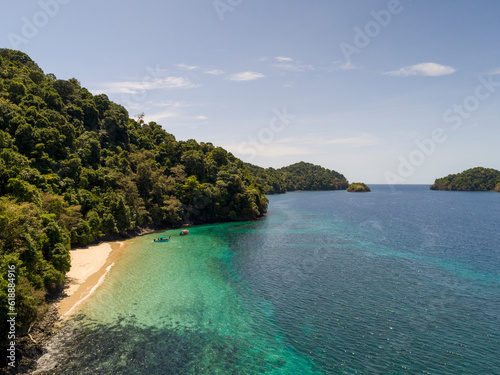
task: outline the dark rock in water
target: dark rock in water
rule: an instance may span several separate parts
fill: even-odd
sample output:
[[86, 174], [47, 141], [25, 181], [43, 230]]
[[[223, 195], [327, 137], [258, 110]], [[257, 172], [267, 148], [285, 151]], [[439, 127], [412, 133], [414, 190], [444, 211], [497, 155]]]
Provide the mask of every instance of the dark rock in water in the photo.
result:
[[26, 374], [35, 369], [37, 361], [46, 351], [45, 348], [48, 343], [57, 331], [57, 323], [60, 317], [56, 305], [51, 305], [48, 311], [40, 322], [35, 323], [28, 332], [27, 334], [18, 338], [16, 344], [16, 367], [14, 368], [6, 366], [0, 369], [0, 373], [5, 374]]
[[[239, 373], [243, 352], [248, 350], [248, 344], [236, 339], [222, 335], [215, 331], [194, 329], [185, 327], [142, 327], [134, 318], [122, 318], [111, 324], [89, 322], [88, 318], [81, 315], [68, 322], [57, 334], [55, 346], [51, 352], [51, 361], [58, 363], [57, 367], [38, 369], [37, 374], [75, 374], [85, 368], [87, 373], [100, 374], [116, 373], [123, 374], [147, 373], [182, 374], [191, 372], [222, 373]], [[203, 362], [199, 356], [205, 357]], [[208, 358], [206, 353], [212, 353]]]

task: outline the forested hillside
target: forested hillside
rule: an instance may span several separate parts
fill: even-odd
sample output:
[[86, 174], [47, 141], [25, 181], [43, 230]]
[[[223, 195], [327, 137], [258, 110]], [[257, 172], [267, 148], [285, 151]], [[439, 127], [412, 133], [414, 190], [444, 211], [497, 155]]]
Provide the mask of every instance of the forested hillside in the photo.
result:
[[489, 191], [494, 190], [500, 193], [500, 171], [488, 168], [476, 167], [457, 174], [452, 174], [442, 178], [436, 179], [434, 184], [430, 188], [433, 190], [470, 191]]
[[335, 171], [324, 168], [310, 163], [300, 162], [279, 169], [269, 168], [265, 169], [254, 165], [247, 164], [247, 166], [255, 177], [256, 181], [261, 184], [265, 194], [284, 193], [288, 191], [305, 190], [343, 190], [347, 188], [349, 184], [345, 177], [341, 174]]

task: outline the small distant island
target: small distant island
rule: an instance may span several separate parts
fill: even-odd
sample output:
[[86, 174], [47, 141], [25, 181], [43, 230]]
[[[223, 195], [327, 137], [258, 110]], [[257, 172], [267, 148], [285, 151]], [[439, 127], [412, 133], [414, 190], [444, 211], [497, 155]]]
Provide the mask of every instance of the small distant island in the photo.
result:
[[364, 183], [355, 182], [357, 183], [353, 183], [347, 188], [347, 192], [369, 192], [371, 191], [369, 187]]
[[457, 174], [451, 174], [442, 178], [436, 179], [434, 183], [430, 188], [432, 190], [459, 191], [493, 191], [500, 192], [500, 171], [490, 168], [476, 167]]

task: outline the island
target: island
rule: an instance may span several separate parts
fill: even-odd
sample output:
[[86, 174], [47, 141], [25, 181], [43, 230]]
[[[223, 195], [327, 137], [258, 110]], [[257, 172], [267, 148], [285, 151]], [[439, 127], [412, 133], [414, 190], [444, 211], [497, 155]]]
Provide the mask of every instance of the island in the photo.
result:
[[368, 192], [372, 191], [370, 189], [365, 183], [356, 182], [351, 184], [350, 184], [348, 188], [347, 187], [347, 192]]
[[500, 171], [491, 168], [475, 167], [456, 174], [451, 174], [445, 177], [441, 178], [435, 180], [434, 184], [430, 186], [431, 190], [463, 191], [493, 191], [500, 192]]
[[245, 165], [252, 173], [256, 180], [262, 187], [264, 193], [269, 194], [284, 193], [288, 191], [297, 191], [344, 190], [348, 187], [349, 183], [343, 175], [333, 170], [309, 163], [301, 162], [277, 169], [271, 168], [264, 168], [250, 164]]

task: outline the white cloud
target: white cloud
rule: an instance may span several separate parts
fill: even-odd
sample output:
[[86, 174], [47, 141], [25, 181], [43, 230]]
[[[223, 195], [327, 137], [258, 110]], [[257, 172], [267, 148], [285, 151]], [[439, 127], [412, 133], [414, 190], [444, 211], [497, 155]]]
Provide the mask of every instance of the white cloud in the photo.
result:
[[258, 151], [258, 156], [271, 157], [276, 157], [294, 155], [306, 155], [311, 153], [311, 151], [303, 148], [290, 146], [286, 146], [278, 144], [273, 144], [268, 147], [263, 148], [263, 149]]
[[423, 76], [427, 76], [431, 77], [448, 75], [456, 72], [456, 69], [450, 66], [447, 66], [435, 63], [422, 63], [414, 65], [405, 67], [398, 70], [383, 73], [387, 75], [400, 76], [411, 76], [416, 75]]
[[380, 143], [380, 139], [368, 133], [360, 132], [347, 137], [339, 137], [331, 138], [324, 134], [320, 135], [309, 134], [303, 137], [294, 137], [280, 138], [273, 142], [268, 144], [261, 144], [258, 149], [254, 148], [247, 142], [243, 142], [239, 144], [226, 144], [224, 147], [245, 160], [245, 156], [253, 156], [256, 152], [259, 157], [273, 158], [273, 157], [311, 155], [316, 154], [321, 150], [322, 153], [331, 153], [332, 145], [344, 146], [348, 148], [353, 148], [366, 147]]
[[221, 75], [225, 73], [223, 70], [219, 70], [215, 69], [213, 70], [209, 70], [205, 71], [206, 74], [215, 75]]
[[194, 66], [188, 65], [181, 63], [182, 64], [177, 64], [177, 68], [178, 67], [185, 70], [195, 70], [199, 68], [198, 66]]
[[166, 111], [156, 113], [149, 115], [145, 115], [145, 121], [148, 122], [154, 121], [155, 122], [160, 122], [164, 120], [181, 117], [181, 114], [177, 112], [170, 110]]
[[293, 64], [281, 63], [283, 64], [276, 64], [272, 65], [272, 67], [288, 71], [293, 72], [300, 72], [304, 70], [298, 67]]
[[227, 144], [223, 145], [226, 149], [232, 152], [233, 154], [238, 155], [244, 160], [246, 159], [245, 156], [253, 156], [257, 152], [259, 157], [277, 157], [294, 155], [294, 156], [311, 154], [312, 150], [307, 148], [285, 145], [277, 143], [269, 144], [263, 146], [257, 150], [253, 148], [249, 145], [244, 142], [239, 144]]
[[350, 70], [357, 69], [357, 68], [354, 64], [350, 62], [346, 62], [346, 63], [341, 65], [338, 69], [341, 70]]
[[281, 64], [276, 64], [272, 65], [273, 67], [291, 72], [301, 72], [307, 70], [314, 70], [314, 67], [310, 65], [303, 65], [291, 63], [279, 63]]
[[169, 77], [155, 78], [150, 80], [146, 80], [142, 82], [127, 81], [117, 82], [109, 82], [104, 84], [101, 89], [106, 93], [135, 94], [146, 90], [163, 89], [184, 89], [201, 87], [199, 86], [201, 85], [191, 82], [188, 78], [182, 77], [167, 76]]
[[193, 105], [185, 101], [165, 100], [149, 100], [147, 101], [143, 101], [139, 102], [132, 106], [135, 110], [136, 107], [140, 109], [146, 113], [148, 113], [152, 110], [164, 111], [164, 108], [174, 108], [189, 107]]
[[190, 105], [183, 102], [171, 102], [170, 105], [167, 103], [163, 103], [163, 107], [167, 108], [150, 114], [146, 113], [145, 117], [145, 121], [148, 122], [152, 121], [156, 122], [161, 123], [167, 120], [169, 121], [168, 125], [171, 126], [180, 125], [188, 123], [194, 123], [206, 120], [208, 120], [208, 117], [203, 115], [191, 115], [186, 113], [185, 107], [190, 107]]
[[342, 145], [352, 147], [365, 147], [373, 145], [379, 144], [380, 142], [379, 138], [368, 133], [363, 132], [347, 137], [341, 137], [329, 138], [325, 136], [313, 136], [298, 138], [285, 138], [279, 141], [281, 143], [301, 145], [305, 145], [316, 148], [319, 146], [336, 145]]
[[302, 63], [298, 61], [294, 61], [291, 57], [277, 56], [279, 57], [275, 57], [272, 59], [276, 61], [279, 63], [270, 65], [274, 68], [275, 68], [291, 72], [301, 72], [307, 70], [314, 70], [314, 67], [311, 65], [302, 64]]
[[350, 62], [345, 62], [338, 60], [333, 62], [333, 64], [325, 68], [326, 71], [331, 72], [341, 70], [350, 70], [359, 69], [356, 65]]
[[289, 57], [277, 56], [279, 57], [275, 57], [274, 59], [280, 62], [293, 62], [293, 59]]
[[367, 133], [360, 133], [359, 135], [350, 137], [342, 137], [329, 139], [322, 141], [326, 144], [331, 145], [344, 145], [354, 147], [364, 147], [374, 145], [379, 143], [379, 139]]
[[229, 80], [242, 82], [240, 81], [250, 81], [262, 78], [266, 77], [265, 76], [264, 74], [258, 72], [246, 71], [248, 72], [243, 72], [235, 74], [229, 76]]
[[500, 67], [496, 69], [491, 72], [491, 74], [496, 75], [500, 75]]
[[154, 100], [156, 101], [152, 101], [145, 103], [151, 106], [163, 108], [164, 107], [187, 107], [192, 105], [186, 102], [171, 100], [158, 101]]

